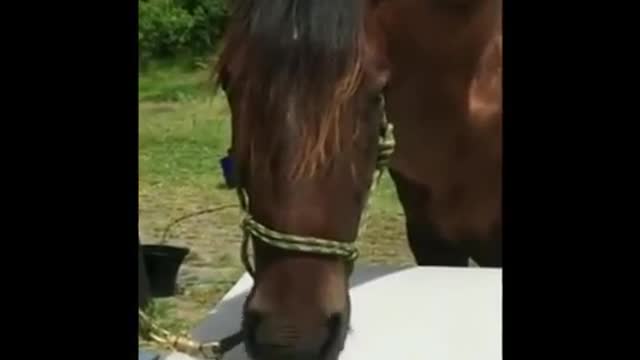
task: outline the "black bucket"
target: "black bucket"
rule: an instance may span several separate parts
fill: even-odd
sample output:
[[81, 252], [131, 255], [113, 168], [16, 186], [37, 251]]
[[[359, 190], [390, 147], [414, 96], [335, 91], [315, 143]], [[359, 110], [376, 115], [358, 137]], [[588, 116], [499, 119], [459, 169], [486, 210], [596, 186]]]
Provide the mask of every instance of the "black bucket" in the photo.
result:
[[142, 247], [145, 264], [148, 276], [151, 293], [153, 297], [168, 297], [176, 295], [177, 291], [177, 278], [180, 267], [183, 261], [189, 252], [188, 248], [165, 245], [143, 245]]
[[226, 186], [230, 189], [236, 188], [236, 182], [234, 176], [233, 162], [231, 156], [224, 156], [219, 162], [222, 171]]
[[140, 309], [144, 309], [149, 303], [151, 299], [151, 295], [148, 277], [147, 270], [145, 264], [142, 247], [140, 240], [140, 237], [138, 237], [138, 299], [139, 301], [138, 305]]

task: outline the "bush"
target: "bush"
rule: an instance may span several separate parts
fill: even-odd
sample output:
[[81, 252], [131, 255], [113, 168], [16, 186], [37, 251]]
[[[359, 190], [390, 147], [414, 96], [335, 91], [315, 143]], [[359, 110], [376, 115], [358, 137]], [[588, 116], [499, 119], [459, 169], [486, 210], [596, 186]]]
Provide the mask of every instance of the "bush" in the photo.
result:
[[215, 48], [223, 33], [228, 15], [226, 0], [178, 0], [185, 3], [184, 8], [194, 17], [194, 25], [191, 32], [191, 50], [198, 54], [210, 52]]
[[226, 0], [139, 0], [139, 24], [138, 37], [141, 60], [172, 58], [185, 55], [204, 55], [213, 51], [223, 32], [228, 13], [226, 4]]

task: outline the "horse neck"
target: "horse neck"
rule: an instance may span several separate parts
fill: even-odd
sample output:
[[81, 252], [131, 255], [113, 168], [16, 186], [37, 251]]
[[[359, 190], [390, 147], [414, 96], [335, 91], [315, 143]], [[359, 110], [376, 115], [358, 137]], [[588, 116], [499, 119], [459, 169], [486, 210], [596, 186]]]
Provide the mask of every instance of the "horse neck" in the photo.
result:
[[[443, 1], [405, 0], [388, 1], [387, 14], [380, 14], [387, 38], [388, 53], [392, 67], [392, 81], [387, 98], [389, 120], [395, 123], [397, 146], [391, 166], [394, 170], [428, 187], [435, 204], [429, 210], [443, 215], [434, 221], [445, 223], [454, 218], [462, 218], [463, 226], [473, 225], [482, 228], [499, 217], [499, 194], [501, 187], [501, 104], [492, 96], [482, 98], [499, 105], [480, 127], [475, 120], [477, 115], [470, 105], [477, 92], [489, 88], [485, 83], [494, 77], [482, 64], [496, 62], [495, 46], [489, 46], [500, 36], [501, 0], [477, 0], [475, 6], [460, 10], [444, 7]], [[445, 208], [452, 202], [446, 199], [455, 192], [464, 193], [463, 198], [457, 198], [458, 209], [454, 212]], [[492, 89], [501, 93], [501, 85]]]
[[440, 0], [395, 0], [384, 3], [379, 9], [378, 18], [385, 33], [389, 59], [392, 65], [392, 84], [389, 89], [387, 101], [390, 119], [396, 123], [400, 155], [407, 144], [412, 147], [411, 153], [438, 153], [446, 156], [453, 143], [452, 139], [473, 127], [470, 103], [475, 88], [485, 88], [485, 82], [491, 82], [494, 77], [484, 64], [496, 61], [495, 54], [487, 54], [496, 38], [500, 37], [502, 0], [459, 0], [451, 3]]

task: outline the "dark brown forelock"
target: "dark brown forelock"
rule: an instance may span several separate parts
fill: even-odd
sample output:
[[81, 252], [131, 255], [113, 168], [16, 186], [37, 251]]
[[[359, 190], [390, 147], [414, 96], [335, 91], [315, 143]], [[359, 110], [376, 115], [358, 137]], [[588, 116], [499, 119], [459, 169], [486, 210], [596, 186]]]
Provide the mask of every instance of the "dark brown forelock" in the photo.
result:
[[[238, 90], [241, 97], [239, 113], [234, 114], [242, 120], [242, 144], [238, 144], [239, 159], [253, 163], [268, 163], [270, 157], [295, 136], [302, 147], [295, 151], [287, 175], [294, 179], [313, 175], [338, 152], [351, 142], [347, 137], [341, 136], [339, 122], [352, 107], [350, 103], [362, 80], [362, 65], [364, 0], [235, 0], [232, 5], [232, 15], [217, 68], [219, 74], [226, 69], [233, 67], [234, 73], [228, 87]], [[259, 153], [253, 152], [257, 139], [263, 144]], [[288, 113], [294, 114], [292, 119], [288, 118]]]

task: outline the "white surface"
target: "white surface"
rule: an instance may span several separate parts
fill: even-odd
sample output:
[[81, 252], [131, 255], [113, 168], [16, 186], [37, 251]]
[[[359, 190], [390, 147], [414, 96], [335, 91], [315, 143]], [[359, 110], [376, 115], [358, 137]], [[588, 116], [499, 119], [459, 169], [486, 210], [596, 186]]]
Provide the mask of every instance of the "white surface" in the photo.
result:
[[177, 352], [173, 352], [162, 358], [162, 360], [197, 360], [185, 354]]
[[[391, 359], [406, 360], [502, 360], [502, 269], [422, 267], [398, 268], [378, 266], [358, 266], [351, 277], [352, 319], [352, 331], [348, 337], [340, 360], [387, 360]], [[239, 329], [243, 302], [252, 284], [252, 280], [246, 273], [200, 325], [193, 330], [192, 335], [199, 341], [212, 341], [228, 336]], [[244, 346], [240, 345], [225, 355], [224, 360], [248, 360]]]

